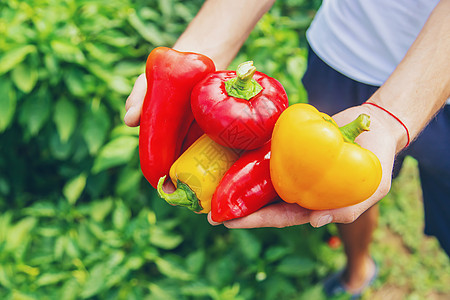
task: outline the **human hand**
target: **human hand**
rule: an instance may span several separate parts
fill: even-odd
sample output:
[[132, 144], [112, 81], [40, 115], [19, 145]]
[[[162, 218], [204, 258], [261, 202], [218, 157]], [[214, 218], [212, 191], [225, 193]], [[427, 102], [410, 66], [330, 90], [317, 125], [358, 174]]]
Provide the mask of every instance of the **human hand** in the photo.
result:
[[[306, 209], [298, 205], [284, 202], [278, 202], [263, 208], [249, 216], [224, 222], [225, 227], [234, 228], [279, 227], [284, 227], [309, 223], [316, 228], [332, 222], [337, 223], [350, 223], [354, 221], [364, 212], [375, 204], [387, 194], [390, 189], [391, 183], [393, 165], [399, 142], [404, 134], [403, 129], [392, 119], [380, 109], [366, 105], [349, 108], [333, 116], [333, 118], [339, 126], [347, 124], [354, 120], [359, 114], [364, 113], [370, 115], [371, 119], [370, 131], [365, 132], [358, 136], [355, 141], [362, 147], [372, 151], [380, 160], [382, 168], [382, 177], [380, 185], [373, 195], [361, 203], [348, 207], [330, 210], [314, 211]], [[209, 216], [209, 222], [214, 225], [218, 225]]]

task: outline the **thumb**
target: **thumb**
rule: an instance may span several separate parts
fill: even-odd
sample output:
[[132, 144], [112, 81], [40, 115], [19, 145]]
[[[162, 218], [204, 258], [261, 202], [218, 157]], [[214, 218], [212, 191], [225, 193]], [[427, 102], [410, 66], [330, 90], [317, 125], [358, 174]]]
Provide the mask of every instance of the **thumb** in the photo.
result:
[[147, 83], [146, 79], [145, 74], [141, 74], [137, 79], [129, 96], [126, 101], [125, 108], [127, 112], [124, 117], [124, 121], [127, 126], [134, 127], [138, 126], [140, 122], [140, 118], [142, 107], [146, 92], [147, 88]]

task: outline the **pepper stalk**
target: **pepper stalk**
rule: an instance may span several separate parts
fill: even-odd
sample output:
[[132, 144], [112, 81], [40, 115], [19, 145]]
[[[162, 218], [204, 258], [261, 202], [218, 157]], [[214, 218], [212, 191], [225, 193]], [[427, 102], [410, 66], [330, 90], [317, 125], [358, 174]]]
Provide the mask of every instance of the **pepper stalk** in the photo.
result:
[[253, 61], [248, 61], [243, 63], [242, 63], [237, 67], [236, 72], [237, 76], [226, 81], [225, 84], [225, 90], [227, 91], [228, 95], [237, 98], [248, 100], [255, 96], [264, 88], [260, 85], [257, 81], [253, 79], [253, 75], [254, 75], [256, 71], [256, 67], [253, 65]]

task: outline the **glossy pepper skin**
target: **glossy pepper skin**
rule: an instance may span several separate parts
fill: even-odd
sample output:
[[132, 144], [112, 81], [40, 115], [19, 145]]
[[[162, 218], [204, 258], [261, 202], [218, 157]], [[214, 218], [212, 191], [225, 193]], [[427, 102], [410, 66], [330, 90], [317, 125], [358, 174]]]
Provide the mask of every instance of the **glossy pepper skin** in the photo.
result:
[[332, 118], [307, 104], [294, 104], [282, 113], [275, 126], [272, 139], [270, 169], [272, 181], [278, 194], [284, 201], [298, 204], [303, 207], [313, 210], [333, 209], [353, 205], [365, 200], [375, 192], [381, 180], [382, 171], [380, 162], [372, 152], [357, 145], [354, 140], [360, 133], [369, 129], [369, 116], [362, 114], [354, 121], [342, 127], [338, 127]]
[[226, 171], [231, 167], [238, 158], [237, 152], [229, 148], [220, 145], [211, 140], [207, 135], [203, 135], [188, 148], [175, 162], [170, 169], [170, 177], [172, 181], [177, 188], [175, 192], [170, 194], [166, 193], [162, 188], [166, 176], [161, 177], [158, 183], [157, 189], [159, 196], [168, 202], [169, 204], [183, 206], [188, 208], [196, 212], [207, 213], [211, 210], [211, 201], [213, 194]]
[[140, 122], [139, 145], [139, 153], [142, 172], [151, 185], [156, 189], [159, 178], [168, 174], [171, 166], [180, 154], [183, 141], [194, 118], [190, 106], [190, 95], [194, 86], [207, 75], [215, 71], [214, 63], [208, 57], [195, 53], [181, 52], [165, 47], [157, 47], [149, 54], [146, 64], [147, 91], [144, 99]]
[[181, 153], [183, 153], [197, 140], [204, 134], [203, 130], [199, 127], [198, 123], [194, 120], [190, 126], [187, 134], [182, 144], [182, 148]]
[[274, 125], [282, 111], [288, 107], [288, 99], [285, 91], [280, 82], [260, 72], [257, 72], [251, 61], [240, 65], [236, 71], [218, 71], [209, 75], [195, 86], [191, 96], [191, 104], [195, 119], [203, 130], [207, 134], [216, 142], [225, 146], [237, 149], [256, 149], [270, 140]]
[[216, 222], [221, 222], [249, 215], [267, 204], [272, 202], [277, 199], [277, 194], [272, 184], [270, 176], [270, 168], [271, 144], [268, 142], [260, 148], [246, 152], [235, 162], [225, 174], [219, 184], [213, 196], [211, 204], [211, 219]]

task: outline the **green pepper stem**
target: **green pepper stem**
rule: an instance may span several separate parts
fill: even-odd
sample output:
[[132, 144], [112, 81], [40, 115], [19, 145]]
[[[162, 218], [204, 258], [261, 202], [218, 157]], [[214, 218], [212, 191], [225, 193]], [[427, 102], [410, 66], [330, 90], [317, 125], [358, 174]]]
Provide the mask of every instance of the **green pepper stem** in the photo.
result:
[[229, 96], [243, 99], [248, 100], [255, 96], [263, 89], [261, 85], [253, 79], [253, 77], [256, 71], [256, 67], [253, 66], [253, 61], [249, 61], [242, 63], [237, 67], [236, 74], [237, 76], [226, 81], [225, 84], [225, 88]]
[[185, 207], [193, 211], [198, 212], [202, 210], [200, 202], [195, 194], [189, 186], [181, 181], [177, 180], [177, 189], [173, 193], [169, 194], [165, 192], [162, 187], [165, 180], [166, 176], [164, 176], [159, 179], [158, 183], [157, 188], [158, 195], [168, 203], [174, 205]]
[[362, 132], [367, 131], [369, 130], [370, 122], [370, 116], [366, 114], [360, 114], [355, 120], [350, 123], [339, 128], [346, 142], [353, 143], [355, 144], [355, 140], [357, 136], [359, 136]]

